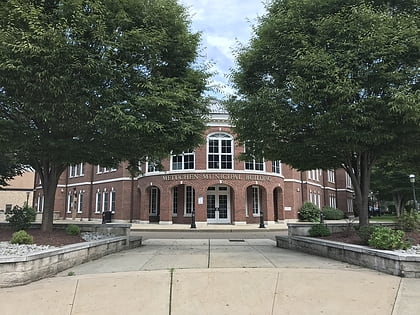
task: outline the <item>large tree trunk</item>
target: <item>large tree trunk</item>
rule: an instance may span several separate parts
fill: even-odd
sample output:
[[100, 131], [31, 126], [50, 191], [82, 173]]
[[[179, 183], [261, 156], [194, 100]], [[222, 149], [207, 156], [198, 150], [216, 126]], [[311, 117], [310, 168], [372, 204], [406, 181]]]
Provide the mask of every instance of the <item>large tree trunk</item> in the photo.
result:
[[397, 218], [398, 217], [401, 215], [403, 209], [404, 203], [404, 197], [399, 193], [394, 193], [392, 194], [393, 198], [393, 201], [395, 206]]
[[53, 222], [54, 210], [55, 196], [59, 178], [67, 166], [61, 164], [57, 165], [47, 160], [39, 163], [36, 170], [39, 174], [41, 179], [41, 184], [43, 189], [44, 197], [44, 208], [42, 216], [42, 221], [41, 230], [44, 232], [51, 232], [53, 229]]
[[374, 161], [373, 155], [369, 152], [357, 152], [359, 153], [354, 153], [348, 161], [344, 166], [351, 179], [355, 195], [355, 202], [357, 207], [359, 211], [359, 226], [367, 226], [369, 223], [369, 213], [368, 208], [370, 183], [371, 171]]

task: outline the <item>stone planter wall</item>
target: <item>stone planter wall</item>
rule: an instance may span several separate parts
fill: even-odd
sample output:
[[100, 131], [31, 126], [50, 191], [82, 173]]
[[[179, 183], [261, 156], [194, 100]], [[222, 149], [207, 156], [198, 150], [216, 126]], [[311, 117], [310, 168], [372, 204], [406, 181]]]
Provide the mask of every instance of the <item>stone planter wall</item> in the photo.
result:
[[363, 246], [346, 244], [337, 242], [314, 238], [298, 236], [276, 236], [277, 247], [296, 250], [345, 262], [365, 267], [401, 277], [420, 278], [420, 255], [410, 255], [392, 251], [378, 250]]
[[[111, 238], [88, 242], [73, 244], [23, 256], [6, 256], [0, 257], [0, 287], [7, 287], [21, 285], [29, 283], [50, 276], [79, 264], [95, 259], [126, 249], [141, 246], [141, 238], [138, 237], [130, 239], [130, 224], [114, 224], [77, 224], [83, 232], [95, 232], [110, 233], [117, 236]], [[68, 224], [54, 224], [54, 228], [65, 229]], [[31, 228], [39, 228], [39, 224], [33, 224]], [[8, 226], [3, 226], [0, 223], [0, 228], [8, 228]]]

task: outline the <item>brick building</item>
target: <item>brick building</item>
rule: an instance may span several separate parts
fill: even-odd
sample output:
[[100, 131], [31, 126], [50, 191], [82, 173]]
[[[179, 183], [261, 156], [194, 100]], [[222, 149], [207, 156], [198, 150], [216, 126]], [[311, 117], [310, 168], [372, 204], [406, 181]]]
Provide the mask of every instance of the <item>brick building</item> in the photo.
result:
[[[123, 163], [116, 169], [105, 168], [97, 165], [81, 164], [70, 166], [60, 179], [57, 191], [54, 209], [57, 217], [101, 220], [103, 211], [113, 211], [113, 220], [166, 224], [179, 223], [190, 224], [194, 213], [197, 224], [243, 224], [258, 223], [262, 214], [266, 223], [272, 223], [277, 221], [297, 219], [299, 209], [304, 201], [310, 201], [321, 207], [330, 206], [339, 208], [347, 213], [353, 211], [353, 204], [351, 184], [344, 170], [315, 170], [300, 172], [278, 161], [241, 161], [237, 158], [245, 148], [236, 144], [229, 123], [229, 116], [222, 111], [213, 111], [205, 133], [206, 144], [198, 147], [195, 151], [169, 157], [161, 163], [163, 169], [158, 168], [159, 163], [151, 161], [141, 166], [143, 174], [137, 178], [131, 178]], [[34, 206], [40, 213], [43, 209], [43, 198], [41, 186], [37, 185], [34, 200]]]

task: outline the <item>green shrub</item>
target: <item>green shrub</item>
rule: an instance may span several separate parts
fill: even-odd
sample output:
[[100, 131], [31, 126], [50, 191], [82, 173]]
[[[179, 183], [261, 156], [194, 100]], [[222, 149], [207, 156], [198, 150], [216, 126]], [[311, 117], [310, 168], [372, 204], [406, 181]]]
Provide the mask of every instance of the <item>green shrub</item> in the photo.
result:
[[33, 237], [23, 230], [19, 230], [21, 231], [14, 232], [10, 241], [11, 244], [33, 244]]
[[31, 222], [35, 221], [36, 215], [36, 213], [34, 209], [30, 207], [26, 206], [22, 207], [16, 206], [11, 210], [6, 212], [6, 221], [8, 221], [14, 230], [17, 231], [24, 230], [28, 228], [31, 224]]
[[368, 242], [376, 227], [373, 225], [367, 225], [369, 226], [358, 227], [354, 230], [356, 230], [356, 234], [360, 237], [361, 240], [364, 245], [368, 245], [369, 244]]
[[404, 240], [405, 234], [402, 230], [393, 230], [387, 227], [376, 227], [371, 236], [368, 242], [369, 245], [374, 248], [387, 250], [402, 249], [408, 249], [411, 245], [410, 243]]
[[395, 219], [398, 228], [406, 232], [409, 232], [417, 230], [420, 228], [420, 215], [413, 210], [409, 211], [409, 212], [405, 211], [398, 217]]
[[66, 229], [66, 233], [70, 235], [80, 235], [80, 227], [76, 225], [71, 224], [69, 225], [68, 225]]
[[313, 225], [309, 231], [309, 235], [312, 237], [319, 237], [328, 236], [332, 234], [325, 224], [315, 224], [317, 225]]
[[300, 209], [298, 213], [300, 222], [301, 221], [308, 222], [319, 222], [320, 218], [320, 214], [321, 212], [319, 208], [314, 204], [310, 202], [305, 202]]
[[344, 219], [345, 215], [343, 211], [339, 209], [330, 207], [323, 207], [322, 210], [323, 215], [325, 220], [339, 220]]

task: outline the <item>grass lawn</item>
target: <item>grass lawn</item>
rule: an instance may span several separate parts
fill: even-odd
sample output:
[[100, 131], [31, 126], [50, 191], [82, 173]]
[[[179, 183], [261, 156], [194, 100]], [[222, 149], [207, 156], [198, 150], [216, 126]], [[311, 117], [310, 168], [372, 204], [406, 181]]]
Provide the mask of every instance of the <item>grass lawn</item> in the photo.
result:
[[374, 216], [370, 217], [370, 221], [387, 222], [394, 222], [396, 220], [397, 216], [393, 215], [383, 215], [381, 216]]

